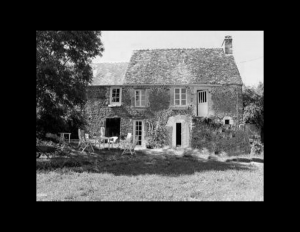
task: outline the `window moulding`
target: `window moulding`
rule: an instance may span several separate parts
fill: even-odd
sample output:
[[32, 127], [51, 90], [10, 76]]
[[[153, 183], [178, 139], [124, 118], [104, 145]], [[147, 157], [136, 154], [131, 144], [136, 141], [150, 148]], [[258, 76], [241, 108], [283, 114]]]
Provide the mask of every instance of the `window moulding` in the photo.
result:
[[[122, 88], [120, 87], [111, 87], [110, 90], [109, 104], [108, 107], [118, 107], [122, 105]], [[119, 89], [119, 102], [112, 102], [112, 95], [113, 89]]]

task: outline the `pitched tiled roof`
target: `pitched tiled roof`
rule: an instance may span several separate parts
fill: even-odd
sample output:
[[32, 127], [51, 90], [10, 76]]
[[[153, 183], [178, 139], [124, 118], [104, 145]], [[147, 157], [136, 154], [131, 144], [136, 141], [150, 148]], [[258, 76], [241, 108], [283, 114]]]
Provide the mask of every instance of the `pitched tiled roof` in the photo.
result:
[[211, 48], [209, 49], [199, 48], [193, 49], [164, 49], [142, 50], [135, 50], [132, 56], [126, 72], [124, 84], [243, 84], [236, 64], [232, 55], [225, 55], [222, 48]]
[[103, 63], [91, 64], [93, 71], [93, 81], [91, 85], [122, 85], [124, 80], [125, 74], [128, 64], [128, 62], [121, 62], [119, 63]]

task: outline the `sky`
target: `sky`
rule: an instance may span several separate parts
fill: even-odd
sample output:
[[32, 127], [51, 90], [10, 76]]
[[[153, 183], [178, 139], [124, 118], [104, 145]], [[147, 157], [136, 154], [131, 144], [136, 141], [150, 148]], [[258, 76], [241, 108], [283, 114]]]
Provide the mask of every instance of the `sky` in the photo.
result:
[[96, 57], [92, 63], [120, 62], [129, 62], [133, 50], [144, 49], [171, 48], [220, 48], [226, 35], [232, 36], [233, 55], [236, 62], [244, 84], [248, 86], [256, 86], [259, 82], [263, 82], [263, 63], [264, 59], [263, 54], [263, 31], [102, 31], [101, 40], [104, 46], [105, 51], [103, 52], [102, 57]]

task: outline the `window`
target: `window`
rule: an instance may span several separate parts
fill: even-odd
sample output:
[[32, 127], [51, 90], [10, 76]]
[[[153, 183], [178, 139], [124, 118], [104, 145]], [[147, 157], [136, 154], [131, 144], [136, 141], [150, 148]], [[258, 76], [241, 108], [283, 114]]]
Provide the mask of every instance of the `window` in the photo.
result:
[[112, 105], [120, 105], [121, 103], [121, 88], [112, 88], [111, 91], [111, 101], [110, 101]]
[[187, 93], [185, 88], [176, 88], [174, 89], [175, 93], [174, 102], [175, 100], [174, 105], [177, 106], [185, 106], [187, 102]]
[[146, 101], [145, 90], [135, 90], [135, 106], [138, 107], [144, 107], [146, 105]]
[[233, 125], [234, 123], [233, 119], [231, 119], [233, 118], [229, 116], [225, 116], [222, 120], [223, 124], [226, 125]]

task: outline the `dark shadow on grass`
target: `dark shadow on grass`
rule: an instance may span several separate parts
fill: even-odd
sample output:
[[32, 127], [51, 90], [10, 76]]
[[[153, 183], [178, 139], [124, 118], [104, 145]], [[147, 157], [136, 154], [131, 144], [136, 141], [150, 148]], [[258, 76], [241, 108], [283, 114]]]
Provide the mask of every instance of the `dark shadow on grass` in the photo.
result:
[[125, 155], [121, 156], [122, 151], [118, 149], [114, 149], [108, 150], [103, 149], [96, 151], [95, 149], [95, 153], [91, 155], [82, 155], [71, 159], [51, 160], [47, 162], [37, 161], [37, 170], [55, 170], [65, 168], [71, 169], [69, 171], [80, 172], [103, 173], [110, 173], [117, 176], [125, 175], [129, 176], [136, 175], [152, 175], [150, 174], [168, 176], [191, 175], [197, 172], [215, 171], [238, 170], [250, 170], [251, 166], [238, 163], [224, 162], [216, 160], [201, 159], [193, 156], [186, 157], [162, 154], [160, 155], [152, 155], [146, 154], [142, 151], [136, 151], [136, 155]]

